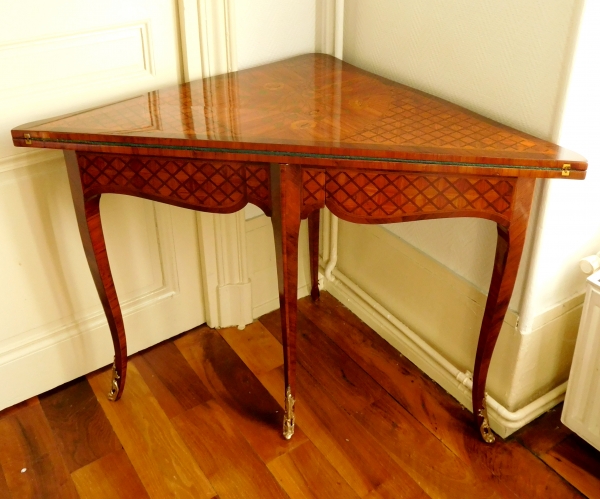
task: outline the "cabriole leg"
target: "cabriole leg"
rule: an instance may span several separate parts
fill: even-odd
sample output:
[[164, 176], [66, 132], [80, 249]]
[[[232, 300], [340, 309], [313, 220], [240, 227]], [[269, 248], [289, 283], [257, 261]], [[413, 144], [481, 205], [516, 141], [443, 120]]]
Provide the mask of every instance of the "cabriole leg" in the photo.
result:
[[318, 284], [319, 252], [319, 238], [320, 216], [320, 211], [318, 208], [308, 216], [309, 249], [311, 284], [311, 296], [314, 301], [318, 300], [320, 295]]
[[283, 425], [283, 437], [289, 440], [294, 433], [295, 417], [294, 412], [295, 392], [297, 300], [298, 258], [298, 240], [300, 224], [301, 190], [301, 170], [299, 166], [289, 165], [271, 164], [272, 205], [272, 220], [274, 231], [279, 289], [284, 357], [285, 387], [285, 411]]
[[488, 418], [485, 389], [487, 376], [493, 352], [509, 303], [513, 290], [524, 245], [526, 232], [533, 195], [535, 179], [521, 178], [517, 182], [513, 200], [512, 213], [509, 228], [498, 226], [498, 237], [492, 278], [479, 337], [475, 363], [472, 398], [474, 419], [485, 442], [492, 443], [496, 440], [490, 427]]
[[115, 353], [111, 385], [108, 394], [109, 400], [117, 401], [122, 395], [125, 384], [127, 364], [127, 353], [126, 340], [123, 319], [109, 264], [100, 216], [100, 195], [84, 200], [76, 153], [71, 151], [65, 151], [65, 156], [72, 195], [79, 229], [84, 249], [90, 270], [106, 316], [111, 334]]

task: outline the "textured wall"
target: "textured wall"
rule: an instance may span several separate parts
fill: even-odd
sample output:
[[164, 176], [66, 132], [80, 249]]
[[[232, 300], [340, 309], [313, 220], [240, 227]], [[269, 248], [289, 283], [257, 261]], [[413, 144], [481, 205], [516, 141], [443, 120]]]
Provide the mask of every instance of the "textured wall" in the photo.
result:
[[[501, 2], [470, 0], [445, 1], [441, 0], [374, 0], [367, 2], [359, 0], [346, 0], [344, 35], [344, 60], [368, 70], [442, 97], [492, 118], [546, 139], [555, 139], [564, 93], [566, 75], [570, 66], [570, 44], [573, 37], [573, 24], [577, 17], [579, 0], [528, 1], [508, 0]], [[480, 220], [465, 219], [399, 224], [387, 228], [482, 289], [486, 289], [490, 280], [495, 241], [495, 230], [492, 223]], [[520, 287], [519, 283], [510, 307], [519, 309]]]

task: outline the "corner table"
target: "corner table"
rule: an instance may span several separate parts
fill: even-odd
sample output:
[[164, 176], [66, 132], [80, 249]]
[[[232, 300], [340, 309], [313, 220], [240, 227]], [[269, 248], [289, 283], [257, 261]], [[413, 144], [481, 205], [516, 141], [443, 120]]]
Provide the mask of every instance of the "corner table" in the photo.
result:
[[289, 440], [294, 432], [298, 246], [300, 220], [308, 218], [312, 289], [310, 294], [317, 300], [319, 210], [326, 206], [334, 215], [346, 221], [371, 224], [454, 217], [479, 217], [496, 222], [498, 237], [493, 272], [476, 352], [472, 398], [475, 423], [488, 444], [495, 440], [486, 414], [485, 385], [491, 357], [512, 293], [524, 243], [536, 178], [584, 179], [587, 164], [584, 158], [556, 145], [495, 122], [446, 101], [370, 73], [324, 54], [309, 54], [279, 62], [158, 90], [121, 102], [65, 116], [23, 125], [11, 130], [15, 146], [63, 149], [78, 224], [87, 260], [109, 324], [115, 351], [110, 399], [117, 400], [123, 395], [127, 366], [127, 346], [122, 315], [111, 272], [102, 229], [99, 204], [102, 193], [125, 194], [211, 213], [232, 213], [252, 202], [273, 218], [282, 322], [286, 393], [282, 434]]

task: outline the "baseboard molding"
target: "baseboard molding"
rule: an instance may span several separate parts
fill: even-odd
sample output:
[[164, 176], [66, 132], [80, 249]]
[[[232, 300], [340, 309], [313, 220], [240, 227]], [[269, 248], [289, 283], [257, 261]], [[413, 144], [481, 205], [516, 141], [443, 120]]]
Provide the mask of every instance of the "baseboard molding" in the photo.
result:
[[[18, 361], [23, 358], [34, 355], [39, 351], [49, 348], [53, 345], [72, 340], [88, 331], [92, 331], [106, 326], [106, 317], [101, 308], [80, 317], [67, 317], [53, 323], [46, 324], [34, 330], [25, 332], [7, 341], [0, 342], [0, 367]], [[123, 316], [128, 317], [144, 309], [158, 304], [164, 300], [170, 300], [177, 292], [167, 287], [162, 287], [148, 294], [123, 303], [122, 308]]]
[[[3, 388], [0, 400], [0, 410], [37, 395], [69, 381], [112, 363], [114, 352], [110, 334], [104, 313], [99, 309], [83, 317], [64, 322], [51, 328], [47, 325], [30, 341], [22, 342], [3, 352], [0, 358], [0, 375], [6, 380], [12, 380]], [[127, 331], [128, 356], [149, 347], [196, 325], [174, 321], [163, 321], [173, 325], [169, 328], [163, 323], [153, 329], [150, 318], [165, 314], [160, 312], [153, 314], [152, 309], [161, 308], [168, 304], [175, 294], [172, 290], [163, 289], [123, 304], [123, 313]]]
[[[390, 320], [393, 316], [383, 309], [378, 310], [368, 303], [368, 294], [356, 285], [348, 286], [350, 279], [337, 269], [332, 272], [335, 278], [333, 282], [327, 281], [324, 288], [379, 334], [389, 343], [441, 386], [465, 407], [472, 412], [471, 397], [471, 390], [442, 366], [438, 360], [414, 341], [406, 333], [411, 330], [406, 326], [400, 329], [397, 325], [398, 319]], [[488, 406], [488, 412], [492, 429], [504, 439], [563, 400], [567, 383], [563, 384], [533, 401], [525, 407], [513, 412], [504, 407], [500, 406], [500, 410]]]

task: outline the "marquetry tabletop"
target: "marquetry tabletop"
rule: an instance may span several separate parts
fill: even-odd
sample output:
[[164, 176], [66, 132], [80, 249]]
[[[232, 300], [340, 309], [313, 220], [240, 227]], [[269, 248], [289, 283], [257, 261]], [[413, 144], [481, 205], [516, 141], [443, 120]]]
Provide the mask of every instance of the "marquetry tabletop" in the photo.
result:
[[234, 154], [252, 153], [316, 159], [376, 159], [380, 161], [413, 160], [443, 165], [505, 166], [519, 170], [523, 174], [529, 169], [537, 176], [561, 176], [564, 163], [569, 163], [573, 176], [586, 169], [585, 158], [554, 144], [500, 124], [436, 97], [375, 75], [323, 54], [309, 54], [284, 61], [158, 90], [117, 103], [58, 118], [21, 126], [13, 130], [13, 139], [22, 146], [27, 132], [33, 146], [81, 150], [81, 146], [99, 147], [104, 145], [137, 147], [158, 145], [176, 150], [195, 151], [226, 150]]

